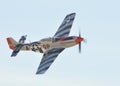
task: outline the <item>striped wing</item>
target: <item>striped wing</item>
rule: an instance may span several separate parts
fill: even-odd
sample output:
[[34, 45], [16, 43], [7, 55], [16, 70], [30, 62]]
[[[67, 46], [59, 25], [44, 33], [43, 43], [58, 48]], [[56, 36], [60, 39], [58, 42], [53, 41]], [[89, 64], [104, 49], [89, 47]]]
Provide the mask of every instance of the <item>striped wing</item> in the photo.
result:
[[36, 74], [41, 74], [45, 73], [54, 61], [59, 54], [65, 49], [63, 48], [55, 48], [51, 50], [47, 53], [48, 54], [43, 55], [43, 57], [39, 66], [37, 70]]
[[55, 37], [64, 37], [69, 35], [73, 22], [75, 17], [75, 13], [70, 13], [72, 14], [67, 15], [64, 19], [62, 23], [57, 31], [54, 36]]

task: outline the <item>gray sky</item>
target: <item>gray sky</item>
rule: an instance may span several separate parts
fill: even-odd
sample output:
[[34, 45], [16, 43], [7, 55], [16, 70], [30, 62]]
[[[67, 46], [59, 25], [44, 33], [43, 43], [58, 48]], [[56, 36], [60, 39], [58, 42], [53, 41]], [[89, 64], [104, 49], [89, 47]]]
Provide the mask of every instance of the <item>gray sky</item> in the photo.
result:
[[[0, 86], [39, 86], [97, 86], [120, 86], [120, 38], [119, 40], [120, 34], [120, 9], [119, 0], [75, 0], [41, 0], [43, 1], [37, 0], [1, 0], [0, 3], [0, 53], [1, 51], [0, 58]], [[80, 28], [83, 38], [87, 39], [87, 44], [82, 43], [82, 52], [80, 55], [78, 52], [78, 46], [71, 47], [63, 51], [58, 57], [49, 69], [44, 75], [34, 75], [40, 62], [42, 54], [31, 52], [20, 52], [15, 58], [11, 58], [10, 56], [12, 52], [8, 47], [6, 40], [7, 37], [12, 37], [16, 40], [20, 40], [19, 39], [21, 35], [28, 35], [26, 42], [35, 41], [39, 40], [45, 37], [53, 36], [56, 31], [66, 15], [73, 12], [76, 12], [76, 17], [73, 26], [71, 30], [70, 35], [77, 35]]]

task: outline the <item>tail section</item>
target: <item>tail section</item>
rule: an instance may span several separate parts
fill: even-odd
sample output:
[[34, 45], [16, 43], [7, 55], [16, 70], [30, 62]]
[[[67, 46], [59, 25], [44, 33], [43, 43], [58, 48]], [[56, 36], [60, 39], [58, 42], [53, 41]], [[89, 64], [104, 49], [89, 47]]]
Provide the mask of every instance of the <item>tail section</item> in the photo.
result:
[[14, 38], [9, 37], [7, 39], [8, 44], [10, 49], [14, 50], [15, 46], [19, 43], [17, 42], [13, 39]]
[[20, 42], [16, 42], [12, 37], [8, 37], [7, 40], [9, 47], [9, 48], [13, 50], [11, 57], [16, 56], [22, 48], [24, 45], [25, 44], [23, 44], [26, 39], [26, 35], [24, 36], [22, 36], [20, 40], [18, 41]]

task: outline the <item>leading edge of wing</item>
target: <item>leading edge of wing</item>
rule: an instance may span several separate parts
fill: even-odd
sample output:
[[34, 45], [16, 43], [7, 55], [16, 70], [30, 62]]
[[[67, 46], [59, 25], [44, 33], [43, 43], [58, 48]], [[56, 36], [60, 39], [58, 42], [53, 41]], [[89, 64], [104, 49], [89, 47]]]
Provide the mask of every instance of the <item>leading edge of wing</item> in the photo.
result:
[[68, 36], [70, 32], [73, 22], [75, 18], [76, 13], [70, 13], [72, 14], [68, 14], [64, 19], [62, 23], [55, 34], [54, 37], [61, 37]]
[[49, 53], [45, 54], [44, 54], [38, 68], [36, 74], [44, 74], [48, 69], [54, 61], [59, 54], [65, 49], [63, 48], [55, 48], [53, 49], [47, 52]]

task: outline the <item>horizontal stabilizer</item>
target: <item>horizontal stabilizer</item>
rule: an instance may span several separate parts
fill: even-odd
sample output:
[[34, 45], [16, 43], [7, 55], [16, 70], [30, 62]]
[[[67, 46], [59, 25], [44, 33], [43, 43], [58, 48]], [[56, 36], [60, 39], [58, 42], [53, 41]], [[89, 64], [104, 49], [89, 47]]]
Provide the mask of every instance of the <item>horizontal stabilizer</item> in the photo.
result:
[[12, 37], [8, 37], [7, 40], [9, 47], [9, 48], [13, 50], [11, 57], [16, 56], [19, 51], [20, 51], [23, 46], [23, 44], [20, 44], [13, 39]]
[[16, 56], [23, 46], [22, 44], [18, 44], [18, 46], [17, 44], [13, 51], [11, 57]]
[[26, 39], [27, 35], [23, 36], [22, 35], [19, 41], [19, 43], [24, 43]]

